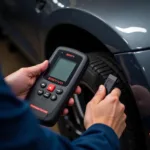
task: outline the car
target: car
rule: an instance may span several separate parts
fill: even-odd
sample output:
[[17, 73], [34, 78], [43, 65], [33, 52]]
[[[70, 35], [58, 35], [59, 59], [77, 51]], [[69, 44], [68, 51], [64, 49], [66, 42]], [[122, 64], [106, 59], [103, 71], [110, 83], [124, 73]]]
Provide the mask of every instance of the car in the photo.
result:
[[118, 77], [117, 87], [121, 88], [122, 94], [120, 101], [126, 106], [127, 122], [127, 127], [120, 140], [121, 146], [121, 150], [150, 150], [150, 96], [149, 92], [150, 88], [150, 20], [149, 22], [150, 14], [150, 1], [145, 0], [133, 1], [128, 0], [124, 1], [110, 0], [27, 0], [23, 1], [17, 0], [1, 0], [0, 5], [0, 26], [2, 30], [9, 38], [28, 58], [31, 62], [35, 64], [49, 58], [55, 49], [60, 46], [63, 46], [76, 49], [85, 53], [88, 55], [90, 61], [89, 66], [84, 75], [80, 84], [82, 88], [82, 94], [78, 96], [74, 95], [76, 105], [69, 109], [70, 113], [66, 116], [61, 117], [58, 123], [61, 134], [72, 140], [81, 135], [85, 130], [83, 123], [84, 114], [86, 106], [96, 91], [99, 85], [104, 83], [109, 74], [112, 74]]

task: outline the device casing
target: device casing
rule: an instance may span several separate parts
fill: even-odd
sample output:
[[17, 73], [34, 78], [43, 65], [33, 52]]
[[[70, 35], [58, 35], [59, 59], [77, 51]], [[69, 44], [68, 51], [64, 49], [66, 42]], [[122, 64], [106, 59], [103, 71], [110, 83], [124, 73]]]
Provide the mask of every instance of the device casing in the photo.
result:
[[[42, 74], [37, 80], [35, 84], [32, 89], [27, 98], [32, 109], [35, 114], [42, 124], [48, 126], [52, 126], [57, 122], [62, 111], [65, 107], [67, 104], [69, 99], [73, 94], [83, 75], [88, 65], [88, 57], [84, 54], [83, 53], [76, 50], [64, 47], [58, 47], [52, 55], [50, 59], [49, 60], [49, 64], [50, 65], [52, 64], [55, 57], [60, 51], [62, 51], [68, 55], [68, 57], [72, 57], [72, 56], [76, 57], [78, 56], [82, 58], [80, 63], [76, 69], [76, 70], [72, 76], [69, 80], [69, 82], [68, 82], [63, 85], [62, 82], [53, 78], [52, 77], [51, 81], [44, 77], [47, 71]], [[56, 89], [61, 89], [63, 90], [63, 94], [57, 95], [57, 100], [53, 101], [49, 98], [46, 98], [42, 95], [38, 95], [38, 90], [42, 88], [40, 86], [41, 84], [42, 83], [46, 83], [47, 86], [41, 90], [44, 90], [44, 92], [48, 92], [46, 87], [50, 84], [54, 84], [56, 87]], [[56, 90], [55, 90], [50, 94], [56, 94]], [[50, 68], [51, 68], [50, 66], [49, 67]]]

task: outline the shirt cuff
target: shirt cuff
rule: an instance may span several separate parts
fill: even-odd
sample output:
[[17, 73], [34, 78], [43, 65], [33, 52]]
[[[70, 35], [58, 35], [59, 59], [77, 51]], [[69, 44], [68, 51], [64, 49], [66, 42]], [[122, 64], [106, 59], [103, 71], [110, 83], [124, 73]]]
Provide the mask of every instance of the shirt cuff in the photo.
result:
[[83, 135], [86, 134], [90, 134], [94, 133], [98, 132], [97, 133], [102, 132], [106, 135], [105, 136], [109, 142], [109, 143], [114, 145], [114, 147], [118, 148], [116, 149], [120, 148], [120, 143], [119, 139], [117, 135], [114, 131], [113, 129], [106, 125], [102, 124], [95, 124], [91, 126], [91, 128], [90, 126], [86, 132], [85, 131]]

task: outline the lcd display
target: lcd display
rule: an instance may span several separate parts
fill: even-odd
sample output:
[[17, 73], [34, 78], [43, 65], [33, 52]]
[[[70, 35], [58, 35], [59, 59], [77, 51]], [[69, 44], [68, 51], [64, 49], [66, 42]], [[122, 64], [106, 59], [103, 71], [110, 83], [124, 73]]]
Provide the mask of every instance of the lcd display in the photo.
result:
[[66, 82], [70, 75], [74, 69], [76, 65], [76, 63], [70, 60], [66, 59], [59, 57], [61, 58], [58, 58], [54, 65], [49, 74], [50, 76], [63, 81]]

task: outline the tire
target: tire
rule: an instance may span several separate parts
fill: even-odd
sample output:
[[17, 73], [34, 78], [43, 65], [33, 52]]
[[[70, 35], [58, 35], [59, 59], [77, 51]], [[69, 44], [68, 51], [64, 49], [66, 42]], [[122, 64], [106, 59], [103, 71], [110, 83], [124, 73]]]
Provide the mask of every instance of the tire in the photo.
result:
[[[110, 53], [105, 53], [101, 52], [103, 53], [92, 53], [88, 54], [90, 62], [89, 66], [81, 82], [81, 86], [83, 91], [80, 97], [79, 96], [80, 102], [76, 100], [76, 103], [81, 103], [79, 108], [79, 104], [75, 104], [74, 108], [69, 108], [69, 112], [71, 112], [67, 115], [69, 116], [61, 117], [58, 123], [61, 134], [67, 137], [71, 140], [75, 139], [76, 138], [81, 135], [84, 130], [83, 121], [84, 114], [86, 105], [91, 98], [92, 98], [94, 94], [97, 90], [100, 84], [104, 84], [105, 81], [109, 74], [112, 74], [118, 77], [118, 81], [116, 85], [116, 87], [120, 88], [122, 92], [122, 94], [120, 100], [125, 106], [126, 107], [127, 121], [126, 120], [127, 125], [126, 129], [120, 140], [121, 146], [121, 150], [142, 150], [146, 149], [145, 138], [142, 127], [139, 113], [133, 96], [129, 86], [123, 74], [123, 73], [116, 63], [114, 59], [108, 54]], [[80, 107], [81, 110], [79, 110]]]

